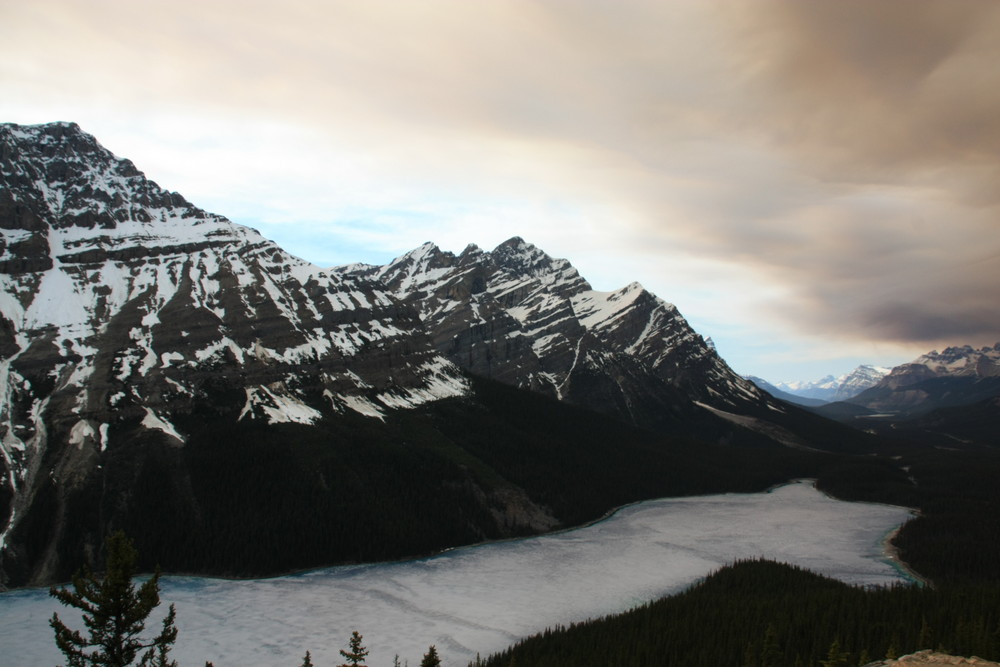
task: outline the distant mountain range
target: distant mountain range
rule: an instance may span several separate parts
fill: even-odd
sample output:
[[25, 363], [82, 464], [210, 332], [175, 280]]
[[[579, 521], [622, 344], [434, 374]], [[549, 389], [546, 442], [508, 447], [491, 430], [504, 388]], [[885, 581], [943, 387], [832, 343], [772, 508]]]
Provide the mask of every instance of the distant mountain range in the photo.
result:
[[671, 305], [634, 283], [614, 292], [595, 292], [571, 265], [516, 237], [487, 252], [471, 246], [457, 256], [427, 243], [382, 267], [359, 265], [324, 270], [291, 256], [256, 232], [194, 207], [177, 193], [167, 192], [70, 122], [33, 126], [0, 126], [0, 585], [42, 584], [68, 576], [85, 559], [93, 560], [107, 529], [122, 527], [135, 537], [141, 552], [167, 569], [232, 574], [274, 572], [326, 563], [400, 557], [479, 540], [542, 531], [595, 517], [618, 504], [656, 495], [756, 488], [804, 471], [774, 465], [767, 451], [859, 450], [868, 446], [865, 436], [777, 400], [737, 375]]
[[784, 401], [804, 406], [819, 414], [866, 431], [937, 444], [1000, 444], [997, 434], [1000, 430], [1000, 342], [992, 347], [975, 348], [968, 345], [945, 348], [942, 352], [932, 351], [912, 361], [890, 369], [864, 365], [839, 378], [828, 376], [816, 382], [781, 383], [774, 385], [761, 378], [748, 377], [756, 386]]
[[826, 404], [829, 402], [821, 399], [805, 397], [780, 389], [766, 380], [756, 376], [745, 376], [746, 379], [750, 381], [756, 386], [778, 399], [794, 404], [806, 407], [818, 407]]
[[873, 386], [847, 399], [814, 408], [817, 413], [867, 431], [907, 440], [943, 446], [965, 445], [996, 446], [1000, 444], [1000, 342], [992, 347], [975, 348], [967, 345], [947, 348], [941, 352], [933, 351], [894, 368]]
[[849, 373], [836, 377], [829, 375], [819, 380], [772, 384], [758, 378], [752, 378], [756, 385], [761, 387], [761, 381], [773, 389], [764, 389], [777, 396], [773, 390], [782, 394], [779, 398], [804, 405], [818, 406], [824, 403], [847, 400], [875, 385], [892, 370], [891, 369], [869, 365], [860, 365]]
[[941, 352], [933, 351], [905, 364], [896, 367], [879, 382], [848, 401], [872, 410], [900, 414], [916, 414], [943, 407], [952, 407], [977, 401], [994, 395], [1000, 387], [1000, 342], [994, 346], [978, 349], [968, 346], [949, 347]]

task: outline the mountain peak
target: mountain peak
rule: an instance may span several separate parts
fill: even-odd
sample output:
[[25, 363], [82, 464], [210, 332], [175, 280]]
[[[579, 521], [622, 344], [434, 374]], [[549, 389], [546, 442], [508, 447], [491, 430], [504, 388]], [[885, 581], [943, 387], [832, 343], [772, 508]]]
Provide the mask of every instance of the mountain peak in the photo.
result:
[[427, 257], [432, 257], [440, 254], [441, 252], [440, 248], [432, 242], [426, 241], [416, 248], [402, 255], [397, 261], [401, 260], [420, 261]]
[[536, 263], [544, 260], [551, 261], [550, 257], [534, 245], [527, 242], [519, 236], [515, 236], [500, 244], [489, 254], [501, 261], [517, 261], [523, 263]]
[[463, 250], [459, 257], [466, 257], [474, 255], [482, 254], [482, 250], [477, 244], [473, 243], [469, 243]]
[[532, 248], [536, 247], [531, 244], [526, 242], [521, 236], [514, 236], [499, 244], [494, 250], [509, 249]]

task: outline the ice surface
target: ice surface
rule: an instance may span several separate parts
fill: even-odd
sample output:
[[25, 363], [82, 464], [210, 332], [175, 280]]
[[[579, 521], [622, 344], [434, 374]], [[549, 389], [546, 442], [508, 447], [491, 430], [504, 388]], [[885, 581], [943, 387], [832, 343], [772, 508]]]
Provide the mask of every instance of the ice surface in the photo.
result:
[[[337, 665], [352, 630], [359, 630], [371, 652], [368, 663], [374, 667], [391, 665], [394, 655], [416, 665], [429, 645], [435, 644], [446, 665], [464, 665], [480, 651], [484, 656], [546, 627], [616, 612], [682, 589], [734, 559], [761, 556], [791, 563], [855, 584], [885, 584], [904, 578], [882, 554], [882, 538], [911, 516], [905, 508], [835, 501], [819, 493], [808, 483], [796, 483], [765, 494], [733, 494], [652, 501], [626, 507], [608, 519], [586, 527], [555, 534], [452, 550], [430, 558], [396, 563], [346, 566], [263, 580], [233, 581], [188, 577], [165, 577], [160, 592], [164, 604], [176, 603], [180, 633], [174, 656], [182, 666], [202, 665], [209, 659], [218, 667], [295, 665], [309, 649], [316, 665]], [[71, 627], [83, 627], [42, 590], [19, 590], [0, 595], [0, 657], [9, 665], [56, 664], [60, 659], [47, 621], [55, 610]]]

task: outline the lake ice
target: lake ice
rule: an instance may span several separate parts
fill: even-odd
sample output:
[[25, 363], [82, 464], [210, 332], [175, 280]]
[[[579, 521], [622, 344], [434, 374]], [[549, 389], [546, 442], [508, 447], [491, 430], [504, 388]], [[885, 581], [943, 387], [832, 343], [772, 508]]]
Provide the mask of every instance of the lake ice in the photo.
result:
[[[731, 494], [654, 500], [630, 506], [595, 524], [555, 534], [455, 549], [432, 557], [403, 562], [336, 567], [269, 579], [237, 581], [190, 577], [164, 577], [161, 581], [161, 607], [154, 611], [149, 626], [156, 629], [169, 603], [177, 607], [179, 637], [172, 655], [182, 667], [202, 667], [207, 659], [217, 667], [296, 667], [308, 649], [317, 667], [338, 665], [352, 630], [359, 630], [371, 652], [367, 662], [373, 667], [390, 667], [395, 656], [416, 666], [429, 645], [434, 644], [446, 665], [464, 665], [479, 653], [485, 656], [544, 628], [617, 612], [682, 589], [737, 558], [764, 557], [793, 564], [854, 584], [886, 584], [906, 578], [883, 554], [883, 538], [912, 516], [906, 508], [836, 501], [802, 481], [759, 494]], [[60, 606], [44, 589], [0, 593], [0, 661], [4, 665], [54, 665], [63, 662], [47, 622], [55, 610], [72, 628], [84, 629], [71, 609]]]

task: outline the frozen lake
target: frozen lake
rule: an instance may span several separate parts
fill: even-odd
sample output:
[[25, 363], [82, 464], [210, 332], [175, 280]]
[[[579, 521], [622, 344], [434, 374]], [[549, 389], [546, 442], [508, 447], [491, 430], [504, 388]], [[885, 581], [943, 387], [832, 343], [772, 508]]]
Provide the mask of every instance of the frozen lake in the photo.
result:
[[[657, 500], [626, 507], [599, 523], [557, 534], [457, 549], [429, 558], [405, 562], [338, 567], [264, 580], [233, 581], [191, 577], [166, 577], [161, 580], [161, 603], [148, 626], [157, 628], [168, 603], [176, 604], [180, 634], [172, 655], [182, 667], [202, 667], [207, 659], [217, 666], [295, 667], [309, 649], [316, 665], [337, 665], [352, 630], [359, 630], [371, 652], [367, 663], [373, 667], [390, 667], [395, 656], [416, 666], [429, 645], [435, 644], [446, 665], [464, 665], [479, 652], [486, 655], [547, 627], [611, 613], [680, 590], [733, 560], [760, 556], [793, 564], [855, 584], [885, 584], [905, 578], [883, 555], [883, 538], [911, 516], [905, 508], [837, 501], [821, 494], [805, 481], [759, 494], [733, 494]], [[5, 665], [55, 665], [62, 661], [47, 622], [55, 610], [70, 627], [84, 629], [67, 608], [59, 606], [43, 589], [0, 593], [0, 661]]]

